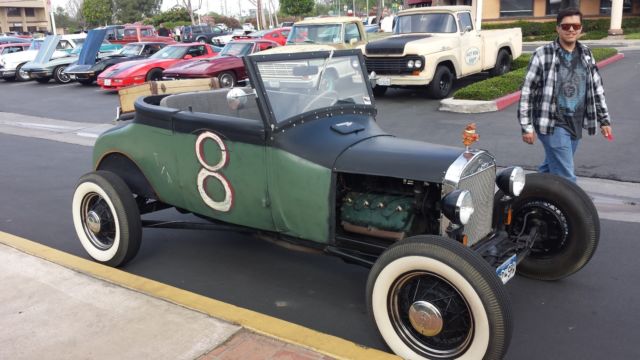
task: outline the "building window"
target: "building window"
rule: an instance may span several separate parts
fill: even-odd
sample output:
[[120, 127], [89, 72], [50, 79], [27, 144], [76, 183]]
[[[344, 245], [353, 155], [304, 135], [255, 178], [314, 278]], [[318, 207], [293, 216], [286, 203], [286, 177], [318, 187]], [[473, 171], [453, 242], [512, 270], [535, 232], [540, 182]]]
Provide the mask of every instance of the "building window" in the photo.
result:
[[10, 17], [21, 17], [21, 8], [13, 7], [8, 7], [7, 10], [7, 16]]
[[580, 9], [580, 0], [547, 0], [546, 5], [546, 15], [556, 15], [561, 10], [569, 8], [575, 8]]
[[35, 9], [33, 8], [25, 8], [25, 16], [28, 17], [35, 17]]
[[[611, 14], [612, 2], [611, 0], [601, 0], [600, 3], [600, 14], [606, 15], [610, 15]], [[623, 13], [631, 13], [632, 11], [632, 0], [624, 0], [623, 3]]]
[[533, 16], [533, 0], [500, 0], [500, 17], [512, 17], [529, 16]]

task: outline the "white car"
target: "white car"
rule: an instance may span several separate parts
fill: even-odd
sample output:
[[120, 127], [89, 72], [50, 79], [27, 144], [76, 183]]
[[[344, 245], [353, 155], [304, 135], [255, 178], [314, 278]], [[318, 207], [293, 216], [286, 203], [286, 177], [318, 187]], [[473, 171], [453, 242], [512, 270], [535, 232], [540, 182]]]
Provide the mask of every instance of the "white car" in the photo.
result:
[[242, 29], [246, 32], [250, 32], [255, 31], [255, 30], [254, 26], [250, 23], [245, 23], [242, 25]]
[[[7, 81], [26, 81], [31, 79], [26, 72], [21, 71], [23, 66], [28, 62], [35, 60], [37, 54], [45, 39], [34, 39], [29, 49], [25, 51], [8, 54], [3, 56], [0, 60], [0, 77]], [[63, 35], [56, 46], [56, 50], [53, 55], [52, 59], [63, 57], [68, 55], [70, 51], [77, 47], [80, 42], [86, 37], [86, 34]]]
[[244, 36], [246, 32], [242, 29], [234, 29], [231, 33], [224, 35], [213, 37], [211, 41], [212, 41], [213, 45], [219, 46], [223, 46], [225, 45], [232, 40], [234, 36]]

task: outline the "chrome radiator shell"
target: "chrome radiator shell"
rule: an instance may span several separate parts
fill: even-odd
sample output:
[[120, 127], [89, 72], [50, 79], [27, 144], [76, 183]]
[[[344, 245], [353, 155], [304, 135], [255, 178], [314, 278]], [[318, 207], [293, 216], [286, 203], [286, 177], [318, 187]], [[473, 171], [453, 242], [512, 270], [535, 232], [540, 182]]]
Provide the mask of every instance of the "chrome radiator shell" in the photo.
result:
[[[492, 225], [493, 207], [495, 188], [496, 168], [495, 159], [488, 152], [480, 150], [471, 150], [460, 155], [456, 161], [450, 166], [445, 175], [442, 187], [442, 198], [452, 191], [459, 189], [470, 190], [474, 206], [474, 212], [469, 221], [464, 228], [464, 233], [468, 238], [467, 246], [470, 246], [478, 242], [492, 231]], [[449, 219], [441, 214], [440, 231], [443, 236], [446, 235], [446, 230], [450, 223]]]

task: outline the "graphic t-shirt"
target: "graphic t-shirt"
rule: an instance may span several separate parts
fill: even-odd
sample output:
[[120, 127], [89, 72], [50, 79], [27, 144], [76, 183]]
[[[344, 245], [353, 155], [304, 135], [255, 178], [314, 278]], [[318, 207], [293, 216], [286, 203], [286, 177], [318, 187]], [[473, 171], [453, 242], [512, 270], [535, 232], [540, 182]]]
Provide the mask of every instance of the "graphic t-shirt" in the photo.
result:
[[560, 64], [557, 76], [556, 86], [558, 117], [556, 125], [564, 128], [571, 134], [573, 139], [580, 139], [582, 135], [582, 124], [584, 120], [585, 110], [585, 102], [587, 78], [587, 70], [581, 60], [579, 50], [575, 49], [572, 53], [561, 48], [560, 55]]

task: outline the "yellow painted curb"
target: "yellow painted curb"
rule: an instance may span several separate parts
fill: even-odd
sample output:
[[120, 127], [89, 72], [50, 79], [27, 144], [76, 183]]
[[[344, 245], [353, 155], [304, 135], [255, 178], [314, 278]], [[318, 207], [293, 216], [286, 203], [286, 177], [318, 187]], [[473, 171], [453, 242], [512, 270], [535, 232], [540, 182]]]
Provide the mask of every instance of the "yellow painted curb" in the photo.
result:
[[346, 340], [250, 310], [239, 307], [171, 286], [78, 257], [14, 235], [0, 231], [0, 243], [4, 244], [28, 254], [35, 256], [68, 268], [117, 285], [157, 298], [239, 325], [250, 330], [291, 344], [298, 345], [337, 359], [361, 359], [365, 360], [390, 359], [399, 359], [398, 357], [378, 350], [365, 347]]

